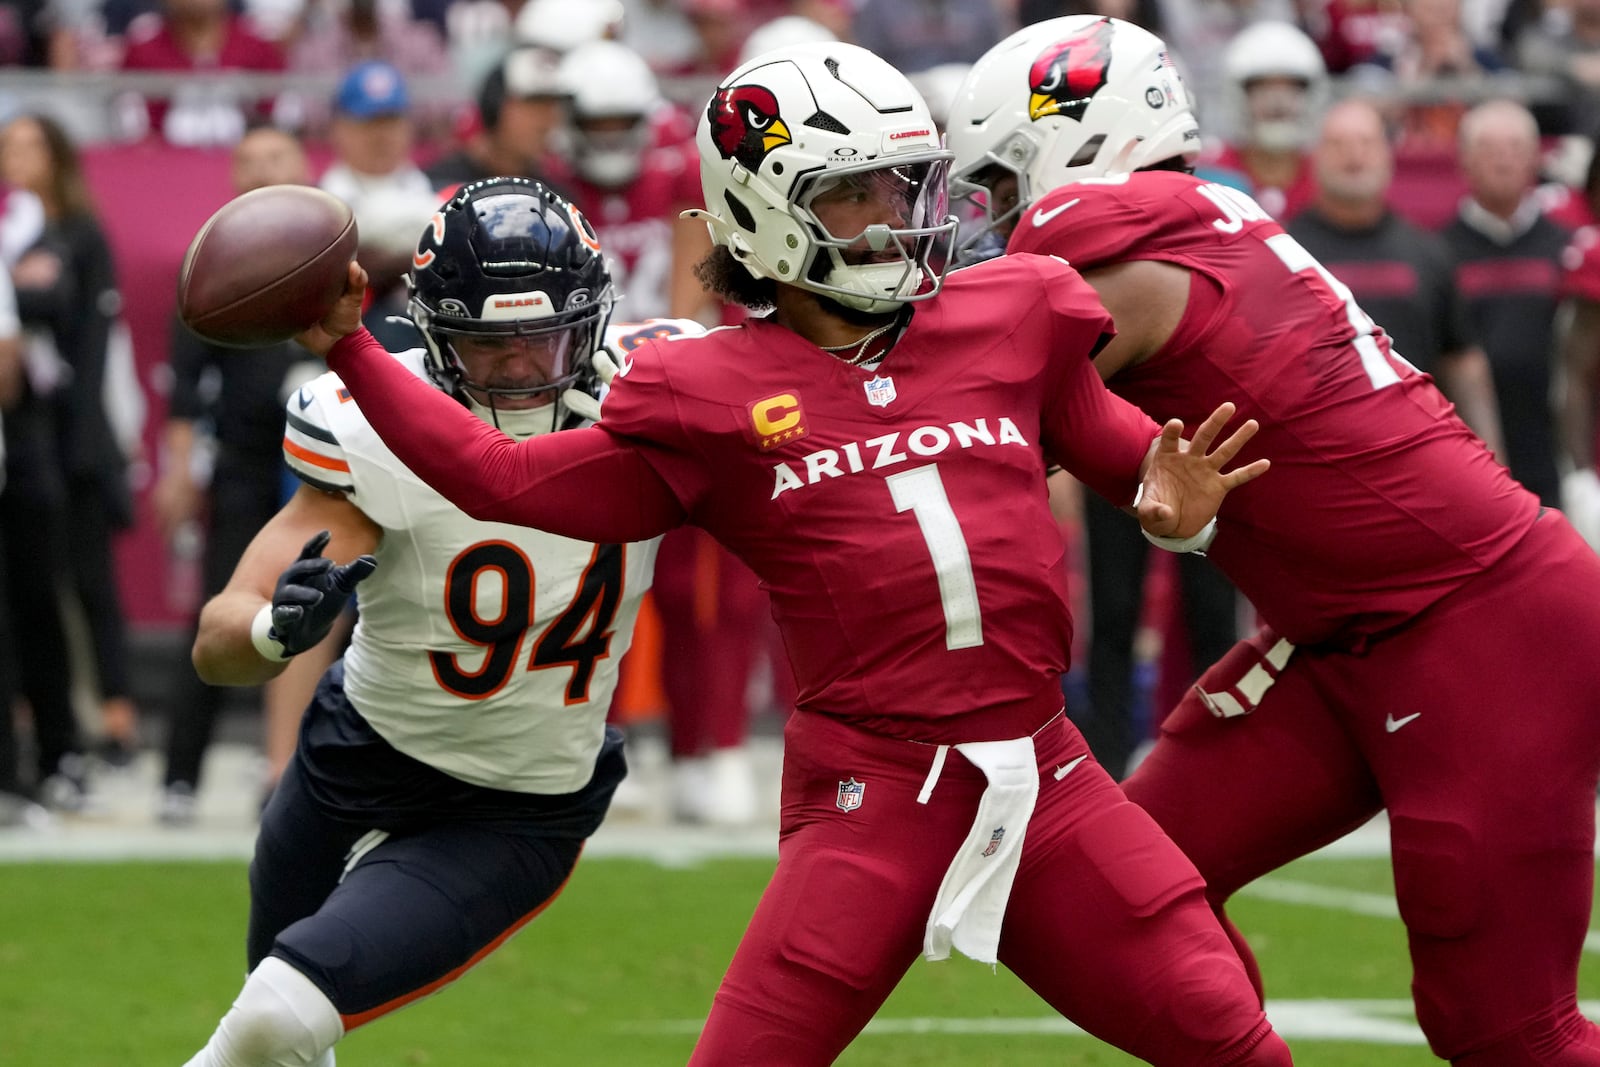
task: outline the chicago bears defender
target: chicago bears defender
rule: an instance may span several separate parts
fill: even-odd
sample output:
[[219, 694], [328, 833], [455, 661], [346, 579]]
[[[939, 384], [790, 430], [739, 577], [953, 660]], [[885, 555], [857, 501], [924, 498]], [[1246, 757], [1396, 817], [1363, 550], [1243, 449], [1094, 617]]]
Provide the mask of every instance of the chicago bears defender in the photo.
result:
[[[247, 984], [192, 1067], [333, 1064], [332, 1046], [344, 1034], [451, 982], [549, 904], [561, 889], [625, 772], [619, 736], [604, 725], [616, 678], [653, 565], [656, 543], [595, 543], [469, 518], [415, 476], [382, 442], [337, 376], [327, 373], [289, 399], [284, 452], [305, 484], [248, 548], [225, 590], [205, 607], [194, 652], [196, 666], [214, 684], [259, 683], [322, 637], [358, 581], [361, 616], [349, 653], [327, 672], [303, 720], [298, 748], [264, 814], [251, 874]], [[583, 409], [598, 414], [590, 355], [606, 327], [612, 287], [593, 232], [577, 210], [535, 181], [497, 178], [465, 187], [440, 209], [419, 241], [410, 278], [410, 309], [426, 347], [384, 359], [448, 404], [519, 439], [571, 432]], [[612, 342], [699, 329], [698, 325], [663, 321], [609, 329]]]
[[[1114, 316], [1119, 334], [1094, 360], [1113, 391], [1153, 415], [1195, 425], [1221, 397], [1234, 397], [1263, 427], [1250, 449], [1272, 457], [1274, 473], [1225, 499], [1208, 554], [1253, 602], [1269, 627], [1224, 656], [1167, 719], [1153, 753], [1124, 786], [1197, 862], [1217, 909], [1243, 884], [1336, 838], [1387, 808], [1399, 911], [1408, 928], [1418, 1018], [1436, 1055], [1466, 1067], [1571, 1067], [1600, 1064], [1600, 1032], [1576, 1010], [1576, 970], [1591, 907], [1596, 777], [1600, 777], [1600, 563], [1559, 513], [1546, 510], [1499, 466], [1426, 377], [1404, 362], [1340, 283], [1246, 196], [1185, 174], [1199, 131], [1161, 40], [1124, 22], [1080, 15], [1036, 25], [995, 46], [970, 73], [949, 128], [959, 189], [975, 190], [1013, 253], [1056, 253], [1078, 266]], [[1021, 74], [1042, 55], [1066, 60], [1031, 82]]]
[[1061, 261], [1010, 256], [943, 282], [929, 258], [947, 252], [955, 221], [943, 214], [946, 154], [922, 99], [893, 67], [856, 46], [814, 43], [771, 52], [734, 71], [714, 94], [697, 132], [713, 253], [701, 272], [720, 291], [775, 313], [701, 338], [639, 346], [614, 382], [601, 426], [513, 443], [406, 375], [359, 328], [360, 266], [339, 306], [300, 340], [327, 357], [397, 456], [473, 515], [598, 540], [636, 540], [691, 521], [733, 549], [768, 585], [801, 693], [787, 730], [779, 865], [725, 978], [691, 1063], [770, 1066], [830, 1064], [874, 1013], [918, 954], [1000, 960], [1084, 1029], [1153, 1063], [1181, 1067], [1290, 1064], [1189, 862], [1115, 786], [1062, 713], [1059, 681], [1071, 645], [1061, 544], [1043, 489], [1048, 456], [1170, 538], [1198, 536], [1226, 492], [1265, 471], [1265, 460], [1222, 473], [1254, 427], [1217, 440], [1233, 409], [1223, 404], [1187, 444], [1105, 390], [1089, 362], [1111, 327], [1091, 290]]

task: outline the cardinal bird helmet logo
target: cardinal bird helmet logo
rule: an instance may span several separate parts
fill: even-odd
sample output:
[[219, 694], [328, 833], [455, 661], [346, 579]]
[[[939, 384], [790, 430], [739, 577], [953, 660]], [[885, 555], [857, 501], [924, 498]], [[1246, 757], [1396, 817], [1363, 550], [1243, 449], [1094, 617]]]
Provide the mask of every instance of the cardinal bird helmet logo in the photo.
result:
[[1033, 122], [1055, 114], [1079, 121], [1094, 95], [1107, 84], [1113, 28], [1108, 20], [1100, 20], [1086, 30], [1048, 46], [1029, 67], [1029, 115]]
[[770, 89], [759, 85], [742, 85], [719, 89], [708, 104], [708, 112], [712, 139], [724, 159], [733, 159], [752, 172], [758, 170], [765, 157], [776, 148], [791, 143], [790, 131], [780, 116], [777, 98]]

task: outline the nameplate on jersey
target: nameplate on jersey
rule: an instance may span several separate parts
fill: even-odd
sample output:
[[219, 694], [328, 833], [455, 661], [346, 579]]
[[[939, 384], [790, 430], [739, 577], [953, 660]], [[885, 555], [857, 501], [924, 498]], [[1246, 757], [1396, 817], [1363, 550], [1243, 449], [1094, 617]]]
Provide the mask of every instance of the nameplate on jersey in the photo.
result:
[[863, 383], [866, 398], [871, 406], [885, 407], [894, 401], [897, 395], [893, 379], [886, 376], [877, 375]]

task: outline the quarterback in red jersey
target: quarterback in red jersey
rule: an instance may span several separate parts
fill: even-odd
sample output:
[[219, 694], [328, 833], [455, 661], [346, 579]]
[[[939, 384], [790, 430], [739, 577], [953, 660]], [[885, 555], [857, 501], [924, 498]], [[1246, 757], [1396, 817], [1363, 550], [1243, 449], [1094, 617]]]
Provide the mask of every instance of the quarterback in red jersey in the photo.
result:
[[414, 383], [357, 328], [358, 267], [342, 305], [301, 339], [329, 360], [400, 458], [473, 516], [630, 541], [687, 521], [705, 529], [748, 563], [768, 587], [801, 691], [787, 730], [779, 865], [720, 989], [691, 1063], [770, 1066], [830, 1064], [873, 1015], [918, 954], [999, 960], [1083, 1029], [1152, 1063], [1180, 1067], [1290, 1064], [1191, 865], [1095, 763], [1062, 712], [1059, 684], [1071, 639], [1060, 540], [1046, 501], [1044, 470], [1052, 460], [1136, 514], [1152, 535], [1199, 537], [1225, 493], [1265, 471], [1265, 460], [1222, 473], [1255, 427], [1215, 442], [1234, 409], [1224, 403], [1182, 443], [1178, 423], [1158, 424], [1105, 389], [1090, 362], [1112, 327], [1092, 291], [1060, 260], [1018, 256], [965, 272], [946, 286], [929, 261], [955, 228], [943, 211], [946, 160], [926, 106], [904, 77], [869, 52], [846, 44], [784, 48], [736, 70], [714, 94], [698, 133], [714, 252], [701, 273], [718, 290], [774, 313], [697, 341], [664, 339], [632, 350], [612, 386], [600, 426], [516, 444]]
[[[1469, 1067], [1571, 1067], [1600, 1064], [1600, 1031], [1576, 1010], [1576, 969], [1592, 901], [1595, 787], [1600, 774], [1600, 686], [1592, 651], [1600, 645], [1600, 563], [1559, 513], [1547, 512], [1493, 460], [1427, 378], [1402, 360], [1339, 282], [1243, 193], [1187, 175], [1199, 133], [1162, 41], [1121, 21], [1082, 15], [1035, 25], [996, 46], [971, 71], [949, 122], [956, 180], [1015, 253], [1049, 253], [1071, 260], [1113, 313], [1119, 333], [1094, 359], [1110, 388], [1154, 416], [1194, 423], [1223, 395], [1262, 424], [1248, 451], [1273, 456], [1274, 474], [1227, 497], [1207, 553], [1254, 603], [1269, 628], [1224, 656], [1166, 720], [1152, 754], [1124, 785], [1198, 864], [1217, 909], [1241, 886], [1388, 810], [1397, 897], [1409, 933], [1418, 1019], [1436, 1055]], [[1048, 82], [1032, 86], [1016, 72], [1054, 62]]]

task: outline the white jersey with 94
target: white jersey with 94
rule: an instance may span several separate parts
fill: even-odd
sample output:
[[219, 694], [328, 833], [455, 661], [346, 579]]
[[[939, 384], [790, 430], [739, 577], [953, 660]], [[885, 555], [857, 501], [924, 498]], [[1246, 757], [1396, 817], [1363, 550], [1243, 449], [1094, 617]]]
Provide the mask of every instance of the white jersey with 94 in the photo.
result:
[[[381, 441], [335, 373], [325, 373], [288, 398], [284, 453], [291, 468], [308, 486], [344, 495], [382, 530], [375, 573], [358, 587], [359, 619], [345, 662], [345, 690], [354, 707], [395, 749], [456, 777], [484, 787], [537, 794], [568, 794], [586, 785], [592, 774], [622, 657], [630, 645], [641, 599], [651, 583], [657, 541], [600, 546], [518, 526], [473, 520], [420, 480]], [[628, 337], [640, 334], [704, 332], [697, 324], [676, 319], [610, 327], [606, 340], [625, 350]], [[395, 356], [420, 377], [425, 373], [421, 348]]]

